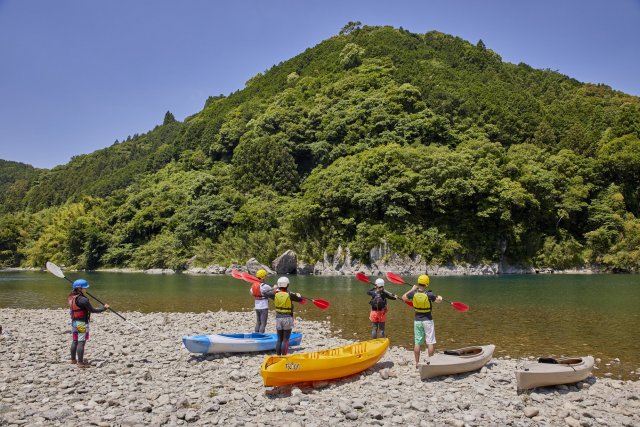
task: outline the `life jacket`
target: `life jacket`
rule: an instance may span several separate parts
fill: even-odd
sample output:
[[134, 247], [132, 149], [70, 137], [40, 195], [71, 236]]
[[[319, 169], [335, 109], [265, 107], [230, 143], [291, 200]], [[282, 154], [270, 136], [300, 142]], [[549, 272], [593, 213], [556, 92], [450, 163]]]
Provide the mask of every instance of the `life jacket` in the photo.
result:
[[386, 297], [385, 299], [381, 292], [375, 291], [374, 295], [369, 303], [371, 305], [372, 309], [372, 310], [379, 311], [383, 310], [386, 308], [387, 304]]
[[73, 294], [68, 296], [68, 303], [70, 307], [71, 312], [70, 312], [72, 320], [81, 319], [88, 319], [90, 313], [86, 309], [80, 308], [77, 304], [77, 298], [81, 295], [77, 294]]
[[413, 297], [412, 302], [413, 300], [413, 305], [416, 313], [431, 313], [431, 302], [427, 294], [423, 292], [416, 292]]
[[258, 300], [262, 300], [266, 299], [263, 295], [261, 289], [262, 283], [256, 282], [254, 282], [251, 287], [251, 293], [253, 294], [254, 298]]
[[274, 297], [275, 308], [277, 313], [289, 314], [293, 314], [292, 303], [289, 293], [286, 291], [282, 291], [276, 293]]

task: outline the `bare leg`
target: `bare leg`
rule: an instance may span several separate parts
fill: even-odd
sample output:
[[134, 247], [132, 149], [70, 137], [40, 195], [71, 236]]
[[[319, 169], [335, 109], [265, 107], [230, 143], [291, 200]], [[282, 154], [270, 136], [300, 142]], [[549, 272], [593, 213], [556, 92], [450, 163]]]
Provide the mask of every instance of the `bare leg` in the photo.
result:
[[414, 354], [416, 363], [416, 367], [418, 367], [420, 356], [421, 345], [415, 345], [414, 348]]
[[435, 345], [433, 344], [427, 344], [428, 354], [429, 357], [433, 356], [435, 351]]

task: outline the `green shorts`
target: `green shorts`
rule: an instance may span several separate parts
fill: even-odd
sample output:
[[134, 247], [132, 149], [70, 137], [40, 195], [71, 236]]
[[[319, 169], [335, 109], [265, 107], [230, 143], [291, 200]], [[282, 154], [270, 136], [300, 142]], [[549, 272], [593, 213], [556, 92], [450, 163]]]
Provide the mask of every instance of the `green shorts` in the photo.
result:
[[416, 320], [414, 323], [414, 341], [416, 345], [431, 344], [436, 344], [435, 333], [435, 329], [433, 320], [426, 320], [420, 321]]

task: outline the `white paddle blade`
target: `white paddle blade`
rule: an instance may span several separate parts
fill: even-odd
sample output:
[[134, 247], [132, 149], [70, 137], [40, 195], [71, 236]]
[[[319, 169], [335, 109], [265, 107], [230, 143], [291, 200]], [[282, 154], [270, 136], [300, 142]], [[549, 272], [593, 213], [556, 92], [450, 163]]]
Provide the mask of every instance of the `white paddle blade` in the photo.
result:
[[59, 267], [55, 264], [51, 262], [47, 262], [46, 265], [46, 269], [51, 273], [56, 276], [60, 278], [65, 278], [64, 274], [61, 269], [60, 267]]

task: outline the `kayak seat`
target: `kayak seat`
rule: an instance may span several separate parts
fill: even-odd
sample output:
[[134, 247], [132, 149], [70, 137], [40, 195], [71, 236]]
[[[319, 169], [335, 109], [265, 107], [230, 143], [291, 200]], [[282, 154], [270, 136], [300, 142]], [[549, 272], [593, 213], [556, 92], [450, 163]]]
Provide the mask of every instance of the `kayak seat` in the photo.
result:
[[482, 352], [482, 348], [468, 348], [470, 349], [449, 350], [445, 350], [444, 353], [445, 355], [466, 356], [476, 355], [481, 353]]

